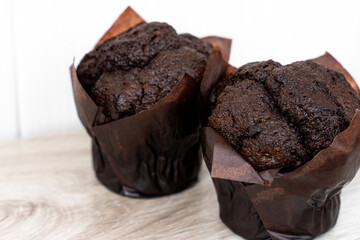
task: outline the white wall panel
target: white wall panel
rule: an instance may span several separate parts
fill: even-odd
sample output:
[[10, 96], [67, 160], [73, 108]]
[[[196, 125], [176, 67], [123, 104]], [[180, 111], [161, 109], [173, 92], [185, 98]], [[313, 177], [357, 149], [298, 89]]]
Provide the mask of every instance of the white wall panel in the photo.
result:
[[13, 37], [13, 32], [12, 11], [11, 0], [2, 0], [0, 3], [0, 69], [0, 141], [9, 140], [15, 139], [18, 135], [17, 120], [16, 87], [15, 69], [13, 53], [14, 52]]
[[23, 137], [29, 137], [63, 130], [79, 126], [73, 100], [69, 75], [69, 67], [72, 61], [73, 56], [71, 36], [67, 35], [68, 31], [67, 27], [73, 19], [69, 19], [66, 13], [66, 7], [62, 1], [22, 1], [14, 0], [14, 15], [16, 32], [15, 36], [16, 54], [16, 62], [18, 85], [20, 128], [21, 133]]
[[[19, 130], [21, 136], [28, 137], [73, 128], [80, 126], [75, 109], [68, 70], [74, 56], [77, 64], [124, 9], [130, 4], [147, 21], [165, 21], [172, 25], [179, 32], [189, 32], [198, 36], [217, 35], [234, 38], [230, 63], [237, 66], [253, 61], [266, 60], [271, 58], [284, 64], [299, 60], [316, 57], [329, 50], [348, 70], [359, 83], [360, 79], [360, 16], [358, 12], [360, 8], [360, 2], [355, 0], [342, 1], [310, 0], [301, 1], [273, 0], [196, 1], [192, 0], [176, 1], [161, 0], [157, 1], [136, 0], [130, 1], [109, 0], [105, 1], [68, 0], [56, 1], [36, 0], [32, 1], [20, 0], [1, 0], [1, 27], [6, 29], [0, 33], [14, 38], [2, 38], [0, 59], [1, 67], [6, 66], [6, 71], [1, 70], [1, 75], [10, 80], [5, 83], [1, 76], [0, 101], [0, 111], [7, 116], [6, 121], [2, 116], [0, 119], [7, 122], [5, 131], [0, 127], [0, 138], [16, 137], [16, 105], [15, 94], [17, 90], [19, 113]], [[13, 27], [9, 22], [13, 13]], [[15, 92], [14, 85], [19, 86]], [[15, 56], [15, 60], [7, 61]], [[15, 50], [11, 47], [13, 43]]]

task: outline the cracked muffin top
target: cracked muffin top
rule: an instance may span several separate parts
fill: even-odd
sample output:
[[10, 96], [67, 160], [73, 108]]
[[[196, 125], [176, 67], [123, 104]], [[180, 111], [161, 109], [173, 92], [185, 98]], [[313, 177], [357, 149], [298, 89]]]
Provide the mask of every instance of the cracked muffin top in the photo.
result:
[[77, 68], [78, 79], [97, 105], [102, 107], [102, 111], [106, 117], [108, 122], [132, 115], [149, 108], [160, 99], [166, 96], [179, 81], [185, 72], [191, 76], [196, 80], [201, 80], [203, 73], [205, 69], [208, 57], [212, 50], [211, 45], [189, 34], [182, 34], [178, 35], [172, 27], [165, 23], [141, 23], [121, 34], [104, 42], [84, 57]]
[[210, 96], [211, 107], [212, 111], [209, 120], [209, 125], [215, 129], [256, 169], [260, 171], [268, 169], [279, 168], [286, 170], [291, 170], [312, 159], [316, 153], [330, 145], [335, 136], [348, 127], [356, 109], [360, 107], [360, 98], [342, 74], [310, 61], [297, 62], [283, 66], [275, 61], [270, 60], [265, 62], [258, 62], [246, 64], [233, 72], [221, 81], [214, 87]]

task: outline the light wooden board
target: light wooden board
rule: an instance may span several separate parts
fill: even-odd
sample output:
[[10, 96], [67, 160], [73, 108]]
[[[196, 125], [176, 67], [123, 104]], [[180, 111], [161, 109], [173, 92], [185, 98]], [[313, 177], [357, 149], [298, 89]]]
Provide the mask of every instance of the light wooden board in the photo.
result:
[[[218, 217], [218, 208], [214, 189], [210, 178], [204, 166], [201, 171], [200, 180], [195, 186], [183, 192], [171, 196], [147, 200], [126, 198], [110, 192], [95, 179], [91, 165], [90, 144], [89, 138], [83, 130], [70, 132], [28, 140], [22, 140], [0, 145], [0, 240], [57, 239], [107, 239], [202, 239], [240, 239], [225, 227]], [[318, 239], [360, 239], [360, 178], [359, 173], [354, 181], [346, 187], [342, 194], [342, 205], [339, 219], [335, 228]]]

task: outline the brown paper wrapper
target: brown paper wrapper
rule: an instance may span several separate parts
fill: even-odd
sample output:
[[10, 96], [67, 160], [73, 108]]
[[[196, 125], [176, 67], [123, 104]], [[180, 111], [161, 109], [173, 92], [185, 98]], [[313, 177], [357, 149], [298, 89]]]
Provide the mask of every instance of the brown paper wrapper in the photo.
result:
[[343, 74], [352, 87], [356, 90], [356, 91], [360, 96], [360, 90], [354, 79], [344, 67], [329, 53], [327, 51], [325, 54], [317, 58], [311, 60], [317, 63], [327, 67]]
[[[203, 127], [201, 131], [201, 142], [205, 162], [211, 174], [216, 191], [220, 208], [220, 218], [233, 232], [247, 239], [311, 239], [327, 231], [335, 225], [338, 216], [340, 205], [340, 190], [353, 179], [360, 166], [360, 111], [357, 109], [350, 125], [346, 130], [336, 136], [329, 147], [321, 151], [310, 161], [290, 173], [282, 174], [277, 174], [278, 169], [258, 172], [242, 158], [222, 136], [210, 127]], [[211, 88], [216, 82], [218, 74], [214, 72], [207, 75], [208, 79], [204, 78], [200, 90], [201, 94], [200, 98], [205, 102]], [[322, 57], [333, 63], [337, 61], [328, 54]], [[209, 63], [209, 65], [223, 64], [222, 59], [217, 58], [217, 63]], [[234, 69], [231, 65], [227, 67], [227, 73]], [[203, 126], [208, 122], [202, 121]]]
[[138, 15], [131, 7], [127, 7], [125, 10], [108, 30], [98, 42], [95, 47], [95, 48], [105, 41], [122, 33], [142, 22], [146, 21]]
[[[196, 182], [201, 162], [200, 139], [200, 123], [198, 115], [198, 97], [200, 82], [186, 74], [167, 96], [157, 102], [150, 108], [132, 116], [126, 117], [106, 124], [100, 107], [96, 105], [79, 82], [74, 64], [70, 68], [75, 101], [79, 117], [92, 140], [93, 163], [96, 175], [101, 182], [112, 191], [130, 197], [152, 197], [165, 195], [181, 191]], [[100, 40], [97, 45], [131, 28], [144, 20], [129, 7], [120, 16], [109, 30]], [[222, 38], [214, 38], [210, 41], [222, 42]], [[229, 55], [230, 48], [220, 49]], [[223, 39], [224, 43], [229, 40]]]

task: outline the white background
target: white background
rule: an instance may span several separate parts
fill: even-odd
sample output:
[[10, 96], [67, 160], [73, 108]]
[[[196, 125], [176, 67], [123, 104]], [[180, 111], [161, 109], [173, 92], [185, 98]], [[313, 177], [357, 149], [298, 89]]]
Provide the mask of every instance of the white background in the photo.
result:
[[197, 36], [217, 35], [232, 38], [233, 42], [230, 63], [236, 66], [252, 61], [273, 59], [284, 64], [316, 57], [328, 51], [338, 59], [359, 83], [360, 75], [360, 2], [355, 0], [350, 1], [290, 1], [286, 0], [258, 1], [251, 0], [245, 1], [168, 1], [139, 1], [111, 0], [106, 1], [72, 0], [53, 1], [39, 0], [28, 1], [14, 0], [0, 0], [0, 141], [29, 137], [81, 127], [75, 109], [70, 81], [69, 68], [74, 56], [77, 64], [87, 51], [92, 49], [96, 42], [125, 8], [130, 4], [146, 21], [164, 21], [170, 24], [179, 32], [188, 32]]

